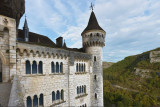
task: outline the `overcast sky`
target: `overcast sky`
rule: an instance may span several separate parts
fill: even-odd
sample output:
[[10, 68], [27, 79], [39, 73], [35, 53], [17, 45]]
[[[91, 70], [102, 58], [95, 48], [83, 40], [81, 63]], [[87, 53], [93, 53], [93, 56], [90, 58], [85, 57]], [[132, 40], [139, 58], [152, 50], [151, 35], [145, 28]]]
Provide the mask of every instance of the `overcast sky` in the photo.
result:
[[[116, 62], [121, 60], [127, 56], [138, 54], [155, 48], [160, 47], [160, 0], [26, 0], [26, 13], [29, 27], [30, 31], [44, 35], [48, 37], [55, 42], [55, 39], [60, 36], [64, 37], [66, 41], [68, 47], [81, 48], [82, 46], [82, 41], [81, 34], [87, 25], [91, 11], [89, 7], [91, 2], [93, 2], [95, 6], [94, 11], [100, 26], [106, 31], [106, 45], [103, 49], [103, 60], [110, 62]], [[24, 17], [22, 17], [21, 22], [19, 28], [22, 29], [24, 22]]]

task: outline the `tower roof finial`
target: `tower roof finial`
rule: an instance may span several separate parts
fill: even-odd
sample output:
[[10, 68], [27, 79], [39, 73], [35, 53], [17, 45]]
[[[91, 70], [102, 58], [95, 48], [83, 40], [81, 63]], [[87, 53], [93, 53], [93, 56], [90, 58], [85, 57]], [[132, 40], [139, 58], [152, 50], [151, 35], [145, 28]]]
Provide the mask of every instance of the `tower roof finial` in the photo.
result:
[[94, 5], [91, 1], [91, 5], [90, 8], [93, 12]]
[[24, 28], [28, 28], [27, 18], [26, 17], [27, 17], [25, 13], [25, 16]]

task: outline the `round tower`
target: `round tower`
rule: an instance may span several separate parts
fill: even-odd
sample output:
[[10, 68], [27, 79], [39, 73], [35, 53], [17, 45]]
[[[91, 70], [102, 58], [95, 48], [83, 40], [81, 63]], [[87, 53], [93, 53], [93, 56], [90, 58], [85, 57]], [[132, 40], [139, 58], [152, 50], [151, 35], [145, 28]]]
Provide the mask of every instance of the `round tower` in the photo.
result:
[[83, 46], [85, 52], [92, 55], [92, 58], [91, 63], [93, 71], [91, 74], [90, 81], [90, 87], [91, 93], [90, 91], [91, 99], [91, 106], [103, 106], [103, 76], [102, 59], [102, 53], [103, 53], [102, 49], [105, 45], [105, 35], [106, 33], [99, 25], [95, 15], [93, 11], [92, 10], [88, 24], [84, 31], [82, 32]]

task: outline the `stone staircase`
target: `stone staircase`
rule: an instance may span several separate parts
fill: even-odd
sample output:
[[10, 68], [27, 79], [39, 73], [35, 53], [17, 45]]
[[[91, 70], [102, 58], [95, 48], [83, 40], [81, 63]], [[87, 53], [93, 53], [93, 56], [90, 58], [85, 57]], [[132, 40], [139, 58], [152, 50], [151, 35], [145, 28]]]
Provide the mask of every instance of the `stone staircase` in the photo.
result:
[[0, 107], [4, 107], [8, 106], [8, 104], [10, 96], [11, 87], [12, 87], [11, 83], [0, 83]]

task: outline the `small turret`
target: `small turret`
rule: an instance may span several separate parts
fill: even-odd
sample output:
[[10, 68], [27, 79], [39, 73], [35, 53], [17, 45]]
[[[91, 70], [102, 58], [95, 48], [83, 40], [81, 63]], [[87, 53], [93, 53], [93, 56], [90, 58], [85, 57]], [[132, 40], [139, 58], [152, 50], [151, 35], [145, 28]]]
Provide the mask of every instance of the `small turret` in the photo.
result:
[[105, 46], [105, 35], [106, 33], [99, 25], [95, 15], [93, 11], [92, 10], [88, 24], [84, 31], [83, 31], [81, 35], [82, 35], [83, 41], [83, 48], [86, 50], [87, 47], [94, 46], [101, 46], [101, 47]]
[[91, 3], [92, 10], [88, 24], [84, 31], [83, 31], [81, 35], [82, 35], [83, 43], [83, 48], [85, 51], [87, 53], [92, 55], [92, 58], [91, 65], [93, 65], [93, 72], [91, 74], [90, 80], [91, 86], [90, 90], [91, 102], [91, 106], [97, 106], [95, 107], [103, 106], [103, 76], [102, 61], [103, 57], [102, 59], [103, 52], [102, 47], [106, 46], [105, 45], [105, 35], [106, 33], [99, 25], [95, 15], [93, 11], [93, 6]]
[[64, 39], [64, 41], [63, 48], [67, 48], [65, 41]]
[[26, 42], [30, 41], [29, 40], [29, 30], [27, 20], [25, 16], [25, 21], [23, 29], [25, 41]]

